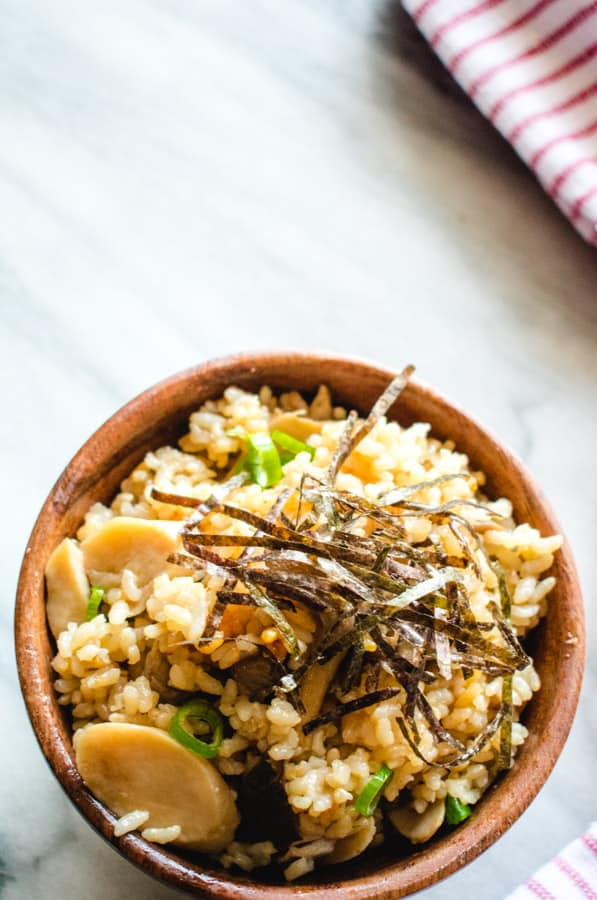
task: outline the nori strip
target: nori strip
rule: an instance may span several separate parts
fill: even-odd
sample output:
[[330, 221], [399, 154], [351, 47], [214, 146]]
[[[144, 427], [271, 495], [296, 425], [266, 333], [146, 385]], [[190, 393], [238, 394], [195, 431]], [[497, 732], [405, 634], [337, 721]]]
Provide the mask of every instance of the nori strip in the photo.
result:
[[322, 725], [328, 724], [337, 720], [350, 713], [360, 710], [389, 699], [397, 695], [400, 689], [389, 687], [365, 695], [353, 700], [338, 705], [332, 709], [311, 720], [303, 725], [303, 731], [306, 736]]
[[373, 429], [381, 417], [385, 415], [406, 386], [415, 369], [414, 365], [407, 365], [402, 372], [392, 380], [374, 404], [363, 424], [353, 433], [344, 457], [346, 459], [355, 448]]
[[191, 508], [195, 508], [201, 506], [205, 502], [197, 498], [165, 492], [159, 490], [154, 486], [151, 490], [151, 497], [159, 502], [167, 504]]
[[327, 481], [329, 485], [333, 486], [336, 480], [337, 474], [350, 452], [351, 442], [353, 436], [355, 424], [357, 420], [357, 414], [355, 410], [351, 410], [348, 415], [333, 456], [327, 471]]
[[357, 684], [360, 680], [363, 668], [365, 651], [363, 637], [360, 635], [356, 635], [353, 640], [353, 645], [349, 653], [348, 661], [341, 685], [342, 694], [348, 694]]
[[268, 613], [280, 633], [281, 639], [291, 656], [295, 659], [300, 658], [300, 650], [296, 636], [294, 631], [277, 605], [269, 596], [252, 584], [247, 584], [249, 591], [258, 606]]
[[503, 713], [501, 709], [469, 746], [461, 753], [451, 760], [428, 760], [420, 750], [418, 746], [409, 733], [405, 718], [398, 717], [396, 721], [404, 737], [416, 756], [429, 766], [451, 769], [457, 768], [467, 763], [478, 754], [491, 739], [501, 724]]
[[[362, 424], [350, 413], [323, 480], [305, 472], [298, 488], [285, 487], [264, 517], [226, 502], [226, 496], [247, 479], [243, 473], [217, 485], [206, 501], [153, 489], [155, 500], [196, 510], [180, 527], [184, 553], [171, 554], [169, 561], [192, 570], [198, 578], [214, 573], [224, 578], [207, 629], [214, 632], [228, 603], [257, 605], [267, 611], [278, 629], [291, 658], [278, 663], [276, 683], [271, 687], [299, 707], [298, 687], [307, 670], [347, 651], [334, 691], [365, 693], [360, 697], [338, 705], [304, 725], [305, 735], [321, 725], [405, 691], [404, 718], [397, 719], [406, 740], [419, 757], [419, 727], [424, 723], [436, 742], [451, 745], [458, 754], [448, 761], [434, 760], [434, 765], [454, 769], [470, 760], [502, 726], [497, 769], [511, 765], [512, 674], [530, 663], [509, 622], [511, 603], [503, 574], [496, 562], [489, 561], [479, 534], [485, 526], [485, 520], [476, 527], [462, 512], [465, 507], [482, 510], [491, 520], [502, 518], [482, 502], [460, 497], [435, 506], [411, 499], [419, 492], [459, 478], [472, 478], [469, 473], [456, 473], [390, 490], [373, 501], [335, 487], [337, 475], [347, 458], [386, 413], [407, 382], [412, 370], [410, 366], [386, 389]], [[425, 695], [424, 688], [439, 676], [449, 678], [454, 665], [467, 677], [474, 671], [503, 676], [501, 709], [471, 744], [465, 746], [441, 724]], [[481, 578], [481, 555], [492, 565], [498, 578], [502, 609], [490, 603], [491, 621], [476, 621], [463, 577], [466, 569]], [[404, 519], [426, 517], [433, 523], [448, 526], [459, 545], [462, 556], [449, 557], [436, 534], [414, 544], [408, 540]], [[315, 613], [320, 623], [311, 645], [302, 653], [294, 631], [281, 610], [295, 609], [298, 603]], [[217, 510], [255, 529], [252, 535], [209, 534], [209, 513]], [[377, 689], [382, 668], [396, 682], [396, 686]], [[217, 547], [242, 548], [240, 555], [222, 556]], [[295, 522], [283, 511], [290, 499], [296, 506]], [[368, 634], [377, 647], [365, 652], [364, 642]]]
[[207, 515], [218, 507], [226, 496], [246, 482], [249, 476], [246, 472], [241, 472], [226, 480], [214, 486], [212, 493], [197, 509], [196, 514], [183, 522], [183, 531], [189, 530], [197, 526]]
[[[496, 767], [498, 772], [510, 769], [512, 764], [512, 719], [513, 707], [512, 698], [513, 674], [507, 674], [502, 677], [502, 703], [503, 719], [500, 730], [500, 743]], [[501, 613], [503, 618], [496, 617], [498, 626], [502, 635], [510, 645], [519, 645], [510, 625], [511, 609], [512, 604], [510, 595], [503, 570], [497, 561], [492, 564], [498, 580], [501, 602]]]
[[458, 479], [467, 479], [473, 477], [468, 473], [455, 473], [451, 474], [444, 474], [433, 479], [393, 489], [377, 499], [381, 506], [390, 506], [399, 505], [404, 501], [408, 500], [417, 493], [423, 490], [438, 486], [450, 481]]

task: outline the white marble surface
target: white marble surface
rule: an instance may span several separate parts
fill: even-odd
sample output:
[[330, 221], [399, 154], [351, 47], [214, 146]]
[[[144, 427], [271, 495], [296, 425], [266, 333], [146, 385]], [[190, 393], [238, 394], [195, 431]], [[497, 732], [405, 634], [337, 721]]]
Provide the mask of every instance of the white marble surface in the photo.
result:
[[395, 366], [413, 359], [420, 373], [499, 432], [526, 459], [554, 503], [576, 552], [588, 607], [590, 659], [581, 709], [565, 752], [539, 799], [502, 840], [467, 869], [422, 894], [430, 900], [501, 899], [522, 879], [597, 816], [596, 752], [596, 487], [597, 257], [577, 237], [515, 158], [471, 108], [440, 88], [404, 35], [406, 25], [395, 3], [387, 0], [157, 0], [91, 3], [63, 0], [0, 0], [0, 278], [2, 327], [4, 508], [0, 667], [2, 725], [0, 747], [0, 893], [2, 899], [91, 900], [165, 899], [176, 896], [124, 863], [72, 810], [41, 758], [20, 699], [12, 653], [12, 596], [20, 559], [35, 515], [52, 482], [83, 439], [123, 402], [164, 375], [211, 356], [258, 347], [326, 348], [361, 355]]

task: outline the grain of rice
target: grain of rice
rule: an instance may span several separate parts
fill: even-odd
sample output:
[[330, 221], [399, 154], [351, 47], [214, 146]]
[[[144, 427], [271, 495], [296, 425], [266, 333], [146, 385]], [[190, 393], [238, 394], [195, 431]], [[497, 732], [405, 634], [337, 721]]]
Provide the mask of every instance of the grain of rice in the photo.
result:
[[296, 860], [284, 869], [284, 876], [287, 881], [293, 881], [313, 871], [315, 864], [312, 858], [303, 857]]
[[118, 837], [138, 829], [149, 819], [150, 813], [145, 810], [134, 810], [118, 818], [114, 826], [114, 835]]
[[181, 828], [178, 824], [166, 827], [158, 828], [146, 828], [141, 832], [141, 836], [147, 841], [160, 844], [167, 844], [177, 840], [181, 834]]

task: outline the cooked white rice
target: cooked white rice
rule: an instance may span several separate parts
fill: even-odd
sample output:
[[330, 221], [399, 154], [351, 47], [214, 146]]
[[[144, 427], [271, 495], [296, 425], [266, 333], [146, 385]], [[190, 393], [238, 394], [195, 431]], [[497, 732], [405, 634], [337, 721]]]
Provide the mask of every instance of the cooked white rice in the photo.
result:
[[147, 822], [150, 817], [149, 811], [145, 810], [133, 810], [118, 819], [114, 826], [114, 835], [118, 837], [138, 829]]

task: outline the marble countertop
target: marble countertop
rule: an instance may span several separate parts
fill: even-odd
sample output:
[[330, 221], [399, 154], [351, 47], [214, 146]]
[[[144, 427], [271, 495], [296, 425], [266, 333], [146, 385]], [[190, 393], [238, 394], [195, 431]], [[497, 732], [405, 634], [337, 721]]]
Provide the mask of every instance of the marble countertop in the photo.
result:
[[413, 359], [420, 374], [497, 431], [529, 464], [553, 502], [576, 553], [587, 602], [590, 653], [583, 698], [569, 742], [550, 780], [530, 809], [501, 840], [468, 868], [421, 894], [430, 900], [500, 899], [597, 816], [594, 762], [597, 743], [596, 513], [597, 256], [576, 235], [513, 154], [450, 84], [417, 39], [395, 0], [202, 0], [133, 0], [83, 4], [70, 0], [0, 0], [0, 211], [0, 276], [2, 331], [4, 511], [0, 656], [0, 694], [3, 722], [0, 750], [0, 894], [3, 899], [165, 900], [176, 895], [133, 869], [100, 840], [67, 802], [37, 749], [18, 690], [12, 645], [12, 594], [29, 530], [48, 489], [81, 442], [124, 401], [167, 374], [212, 356], [245, 349], [282, 347], [321, 348], [361, 355], [395, 367]]

